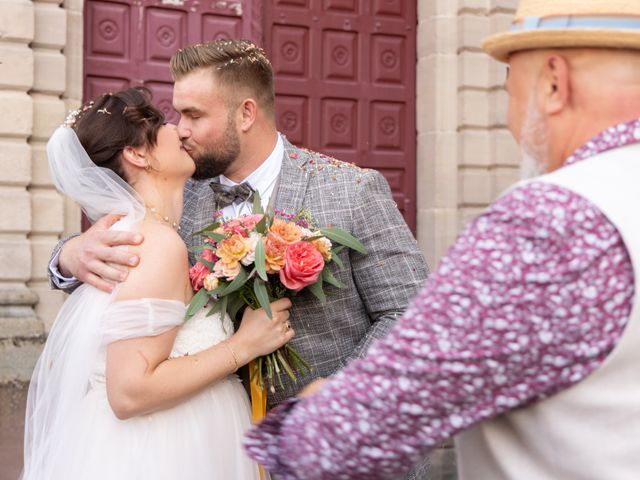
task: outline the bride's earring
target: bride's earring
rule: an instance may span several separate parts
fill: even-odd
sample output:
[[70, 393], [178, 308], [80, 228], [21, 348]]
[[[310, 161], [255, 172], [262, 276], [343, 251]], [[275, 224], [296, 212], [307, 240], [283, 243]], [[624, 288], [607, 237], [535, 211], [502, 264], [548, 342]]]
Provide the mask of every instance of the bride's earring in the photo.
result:
[[146, 172], [150, 172], [152, 168], [150, 164], [148, 163], [147, 163], [144, 168]]

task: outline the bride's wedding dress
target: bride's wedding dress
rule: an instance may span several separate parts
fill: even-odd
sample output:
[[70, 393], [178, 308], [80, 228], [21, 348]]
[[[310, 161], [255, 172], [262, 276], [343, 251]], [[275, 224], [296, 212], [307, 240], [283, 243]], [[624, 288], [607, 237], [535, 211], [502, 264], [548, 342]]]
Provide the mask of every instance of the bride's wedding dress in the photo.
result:
[[[65, 301], [54, 323], [30, 383], [25, 423], [24, 480], [259, 480], [258, 466], [244, 454], [241, 445], [242, 434], [250, 427], [250, 408], [247, 396], [237, 376], [230, 375], [171, 408], [123, 420], [117, 418], [110, 407], [106, 392], [106, 349], [108, 344], [115, 341], [161, 334], [172, 328], [180, 327], [171, 353], [172, 357], [192, 354], [221, 342], [234, 332], [229, 316], [207, 315], [208, 308], [202, 310], [185, 322], [186, 305], [178, 301], [161, 299], [115, 301], [117, 291], [109, 294], [83, 284]], [[94, 220], [107, 213], [120, 213], [126, 215], [111, 228], [121, 230], [134, 230], [144, 216], [144, 206], [129, 186], [111, 172], [93, 165], [71, 129], [59, 128], [48, 144], [51, 175], [58, 189], [80, 203], [87, 214]]]

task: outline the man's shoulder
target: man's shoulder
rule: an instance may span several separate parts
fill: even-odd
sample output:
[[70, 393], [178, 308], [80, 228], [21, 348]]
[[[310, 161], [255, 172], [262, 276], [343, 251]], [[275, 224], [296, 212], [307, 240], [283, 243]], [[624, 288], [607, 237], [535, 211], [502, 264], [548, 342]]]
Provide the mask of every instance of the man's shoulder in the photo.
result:
[[330, 155], [315, 151], [307, 148], [295, 146], [287, 142], [285, 150], [285, 154], [293, 162], [285, 162], [285, 165], [300, 168], [304, 173], [309, 175], [310, 180], [316, 179], [320, 181], [325, 180], [330, 180], [333, 182], [340, 180], [359, 183], [363, 178], [372, 177], [383, 177], [377, 170], [359, 166], [354, 163], [340, 160]]

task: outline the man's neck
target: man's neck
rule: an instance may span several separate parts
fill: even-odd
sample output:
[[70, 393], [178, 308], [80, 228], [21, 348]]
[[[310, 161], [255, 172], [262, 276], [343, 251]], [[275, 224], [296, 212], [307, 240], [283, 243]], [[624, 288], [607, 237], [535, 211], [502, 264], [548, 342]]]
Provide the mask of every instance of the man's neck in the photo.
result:
[[226, 171], [224, 176], [236, 183], [241, 183], [254, 172], [266, 161], [273, 151], [278, 141], [278, 132], [274, 129], [262, 135], [256, 136], [246, 145], [242, 149], [241, 155], [233, 165], [233, 168]]

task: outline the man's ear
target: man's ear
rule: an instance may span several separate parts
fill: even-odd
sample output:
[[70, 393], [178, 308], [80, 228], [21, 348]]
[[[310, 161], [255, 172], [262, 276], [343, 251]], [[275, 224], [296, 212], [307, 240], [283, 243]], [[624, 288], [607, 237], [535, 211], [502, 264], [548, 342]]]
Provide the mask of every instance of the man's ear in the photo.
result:
[[141, 168], [146, 168], [149, 164], [149, 159], [146, 154], [147, 153], [145, 148], [141, 148], [128, 146], [123, 149], [122, 157], [124, 161], [131, 165]]
[[542, 103], [542, 109], [549, 115], [556, 115], [562, 112], [569, 106], [571, 95], [571, 70], [568, 61], [562, 56], [557, 54], [553, 54], [546, 59], [543, 69], [541, 83], [542, 91], [539, 92]]
[[240, 127], [241, 131], [246, 133], [253, 125], [256, 121], [258, 110], [258, 106], [255, 100], [251, 98], [245, 98], [241, 103], [239, 107], [240, 119]]

